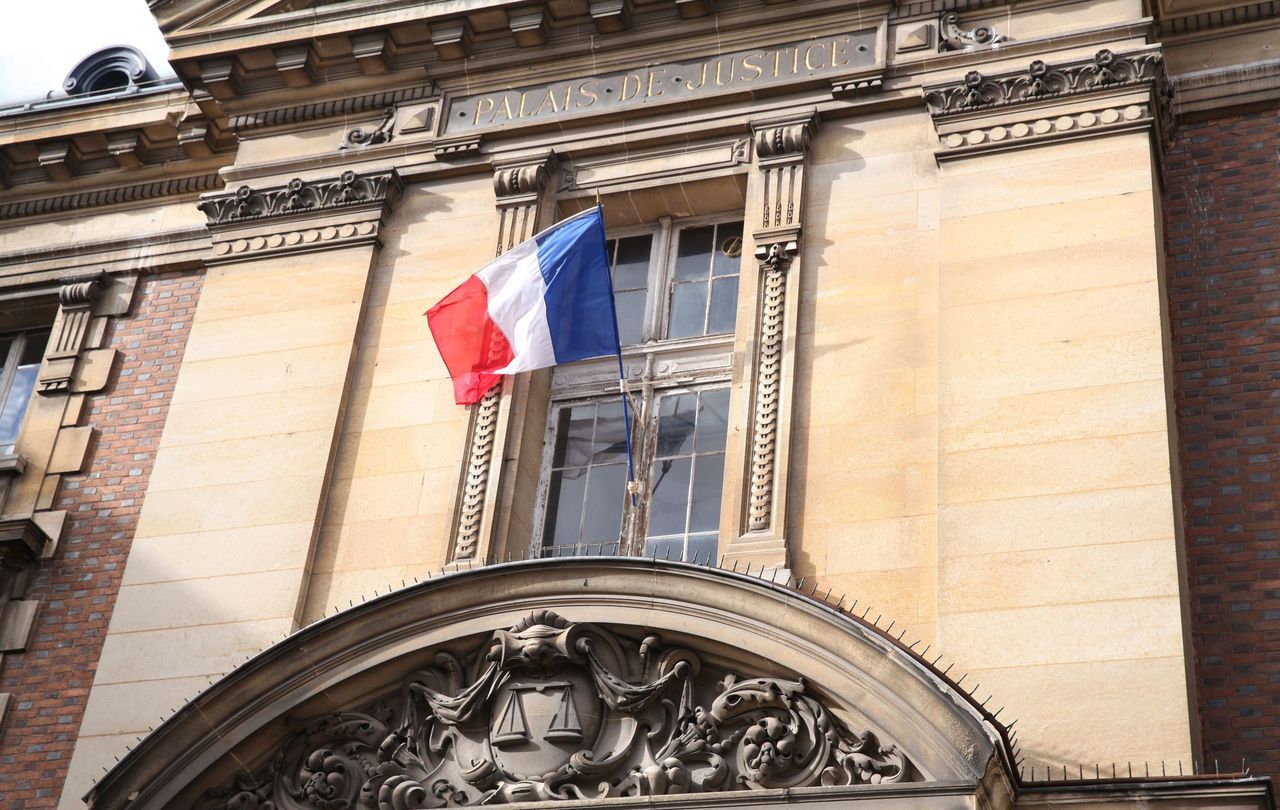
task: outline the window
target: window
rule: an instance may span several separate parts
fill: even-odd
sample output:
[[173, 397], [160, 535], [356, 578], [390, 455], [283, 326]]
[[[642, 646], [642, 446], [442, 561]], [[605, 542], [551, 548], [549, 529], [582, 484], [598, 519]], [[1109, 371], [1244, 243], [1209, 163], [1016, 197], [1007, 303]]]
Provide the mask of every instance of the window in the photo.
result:
[[50, 333], [48, 329], [0, 335], [0, 421], [0, 454], [8, 454], [14, 451], [23, 418], [31, 398]]
[[609, 240], [617, 312], [633, 418], [632, 439], [637, 491], [634, 500], [627, 490], [626, 431], [614, 358], [585, 361], [556, 369], [552, 388], [541, 487], [541, 518], [534, 532], [544, 555], [605, 554], [653, 554], [674, 559], [706, 559], [716, 554], [728, 418], [730, 375], [742, 246], [742, 222], [704, 218], [677, 223], [665, 219], [650, 228], [615, 234]]

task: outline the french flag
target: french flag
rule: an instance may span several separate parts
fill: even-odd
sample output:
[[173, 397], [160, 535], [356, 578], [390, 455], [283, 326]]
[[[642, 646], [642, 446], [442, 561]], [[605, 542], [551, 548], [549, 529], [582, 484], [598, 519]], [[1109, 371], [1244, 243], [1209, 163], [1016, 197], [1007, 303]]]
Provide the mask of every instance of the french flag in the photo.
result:
[[601, 207], [596, 207], [554, 225], [494, 259], [426, 312], [429, 327], [451, 377], [457, 404], [474, 404], [505, 375], [619, 352], [619, 344]]

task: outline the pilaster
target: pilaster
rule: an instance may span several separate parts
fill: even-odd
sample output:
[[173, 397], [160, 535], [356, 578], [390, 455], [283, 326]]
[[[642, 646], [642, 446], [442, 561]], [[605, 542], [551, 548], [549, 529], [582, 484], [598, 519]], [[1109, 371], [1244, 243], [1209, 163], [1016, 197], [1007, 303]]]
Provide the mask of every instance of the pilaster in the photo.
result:
[[[530, 374], [506, 378], [471, 408], [463, 469], [456, 501], [454, 527], [448, 554], [449, 566], [486, 562], [501, 544], [495, 540], [506, 535], [515, 509], [515, 480], [525, 434], [524, 425], [532, 416], [527, 405], [530, 392]], [[494, 185], [499, 225], [495, 257], [533, 236], [550, 211], [546, 196], [557, 164], [554, 153], [494, 166]], [[513, 414], [523, 415], [514, 421]]]
[[751, 347], [744, 389], [748, 397], [746, 441], [740, 487], [730, 495], [738, 521], [736, 535], [724, 550], [726, 559], [780, 571], [790, 567], [786, 540], [787, 480], [790, 441], [795, 341], [797, 329], [796, 309], [799, 295], [806, 163], [808, 148], [819, 124], [816, 111], [810, 110], [797, 114], [751, 122], [758, 168], [749, 181], [754, 188], [747, 197], [760, 207], [746, 218], [755, 244], [757, 299], [751, 334], [745, 344]]

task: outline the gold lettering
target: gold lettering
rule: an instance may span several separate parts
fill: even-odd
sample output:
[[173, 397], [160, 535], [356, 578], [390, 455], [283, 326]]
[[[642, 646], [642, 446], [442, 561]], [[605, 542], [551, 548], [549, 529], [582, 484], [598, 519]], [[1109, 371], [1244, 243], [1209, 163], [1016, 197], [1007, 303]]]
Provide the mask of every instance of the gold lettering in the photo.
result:
[[[826, 66], [822, 63], [814, 64], [811, 61], [811, 55], [815, 48], [825, 48], [825, 44], [820, 42], [811, 44], [805, 48], [804, 59], [804, 63], [807, 70], [812, 70]], [[823, 58], [825, 59], [825, 51], [819, 51], [824, 54]]]
[[763, 72], [763, 68], [758, 61], [750, 61], [753, 60], [758, 60], [759, 54], [748, 54], [742, 58], [742, 63], [745, 70], [753, 70], [755, 75], [743, 75], [744, 80], [757, 78], [761, 76]]
[[705, 85], [707, 78], [707, 71], [708, 65], [704, 62], [702, 66], [701, 75], [699, 83], [695, 84], [692, 82], [686, 82], [685, 86], [687, 90], [695, 90]]
[[[628, 73], [623, 78], [619, 101], [624, 102], [636, 96], [640, 93], [643, 86], [643, 82], [639, 76], [635, 74]], [[628, 90], [632, 81], [634, 81], [634, 86], [629, 95]]]
[[519, 112], [519, 117], [522, 118], [526, 115], [526, 100], [527, 92], [522, 92], [520, 97]]
[[782, 48], [774, 52], [774, 58], [773, 77], [777, 79], [780, 75], [781, 61], [782, 54], [788, 49]]
[[[831, 46], [832, 50], [831, 63], [831, 67], [841, 67], [849, 65], [847, 58], [847, 50], [849, 43], [848, 38], [838, 38], [833, 40]], [[839, 61], [839, 55], [841, 48], [845, 49], [844, 54], [845, 58], [844, 61]]]
[[[646, 94], [646, 98], [654, 97], [663, 95], [661, 84], [661, 80], [666, 71], [664, 68], [652, 68], [649, 73]], [[655, 93], [655, 78], [660, 81]]]
[[571, 100], [574, 89], [573, 84], [568, 84], [565, 89], [565, 95], [562, 107], [567, 113], [571, 105]]
[[717, 86], [723, 86], [728, 83], [732, 82], [736, 66], [736, 60], [732, 58], [729, 59], [729, 74], [727, 78], [723, 78], [721, 74], [724, 64], [724, 60], [717, 60], [716, 64], [715, 79]]
[[598, 81], [594, 79], [590, 79], [582, 82], [578, 89], [579, 94], [591, 98], [586, 104], [579, 103], [583, 107], [590, 107], [598, 100], [598, 96], [596, 92], [587, 88], [588, 84], [592, 84]]
[[794, 75], [799, 72], [799, 67], [800, 49], [798, 45], [794, 50], [793, 54], [792, 75]]
[[559, 108], [557, 105], [556, 98], [552, 90], [549, 88], [545, 90], [545, 95], [538, 107], [533, 113], [535, 116], [541, 114], [548, 102], [550, 103], [552, 113], [559, 113]]
[[[501, 109], [500, 111], [504, 113], [508, 121], [512, 120], [515, 116], [514, 116], [509, 96], [505, 95], [505, 93], [500, 104]], [[490, 122], [493, 123], [497, 121], [497, 113], [496, 111]]]
[[476, 110], [474, 116], [474, 120], [479, 123], [482, 115], [493, 111], [495, 104], [492, 98], [488, 97], [482, 97], [477, 100]]

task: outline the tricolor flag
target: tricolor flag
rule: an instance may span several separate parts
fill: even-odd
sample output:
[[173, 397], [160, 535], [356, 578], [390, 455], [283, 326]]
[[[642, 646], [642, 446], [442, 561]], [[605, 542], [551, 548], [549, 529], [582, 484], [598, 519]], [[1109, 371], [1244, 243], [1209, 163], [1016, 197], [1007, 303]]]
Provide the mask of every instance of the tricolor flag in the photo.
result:
[[601, 208], [596, 207], [554, 225], [488, 263], [426, 313], [431, 332], [452, 378], [457, 404], [474, 404], [505, 375], [619, 352], [619, 346]]

